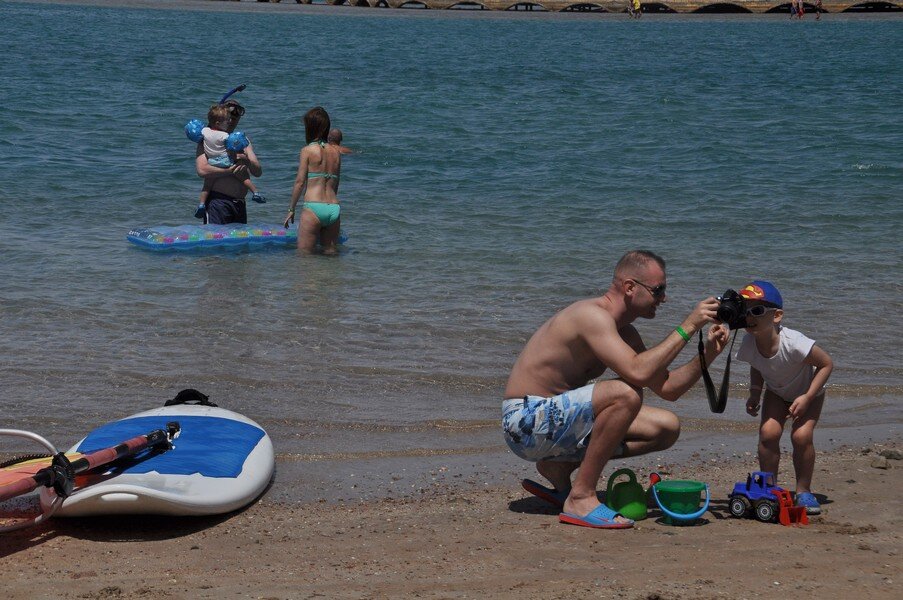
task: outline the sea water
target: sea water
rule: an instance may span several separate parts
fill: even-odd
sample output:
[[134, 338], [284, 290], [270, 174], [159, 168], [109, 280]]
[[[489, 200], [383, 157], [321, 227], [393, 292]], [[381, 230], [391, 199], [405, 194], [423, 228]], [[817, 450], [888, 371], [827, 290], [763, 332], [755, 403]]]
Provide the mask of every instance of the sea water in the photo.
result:
[[[261, 422], [272, 435], [282, 462], [504, 454], [497, 423], [507, 373], [527, 339], [544, 320], [571, 302], [604, 292], [620, 254], [632, 248], [649, 248], [668, 260], [668, 298], [655, 320], [636, 323], [648, 346], [659, 342], [701, 299], [764, 277], [784, 293], [787, 325], [807, 333], [835, 359], [823, 425], [897, 435], [901, 390], [901, 226], [903, 222], [903, 63], [895, 58], [903, 42], [901, 20], [827, 15], [819, 22], [760, 16], [691, 18], [672, 15], [635, 21], [615, 16], [463, 14], [315, 7], [204, 3], [188, 10], [5, 3], [0, 130], [3, 217], [0, 221], [0, 397], [3, 426], [29, 428], [66, 446], [102, 422], [155, 406], [189, 386]], [[250, 136], [265, 171], [256, 183], [269, 202], [248, 207], [250, 222], [279, 223], [286, 213], [304, 134], [300, 118], [311, 106], [324, 106], [355, 152], [344, 159], [340, 192], [343, 230], [350, 236], [338, 257], [304, 256], [285, 249], [159, 254], [127, 244], [125, 234], [135, 226], [191, 224], [200, 184], [182, 127], [240, 82], [248, 85], [237, 97], [248, 110], [239, 127]], [[735, 362], [730, 406], [724, 416], [710, 415], [700, 385], [673, 407], [686, 420], [741, 428], [745, 446], [754, 449], [756, 421], [742, 412], [749, 369]], [[694, 357], [691, 343], [677, 361]], [[718, 381], [724, 358], [712, 368]]]

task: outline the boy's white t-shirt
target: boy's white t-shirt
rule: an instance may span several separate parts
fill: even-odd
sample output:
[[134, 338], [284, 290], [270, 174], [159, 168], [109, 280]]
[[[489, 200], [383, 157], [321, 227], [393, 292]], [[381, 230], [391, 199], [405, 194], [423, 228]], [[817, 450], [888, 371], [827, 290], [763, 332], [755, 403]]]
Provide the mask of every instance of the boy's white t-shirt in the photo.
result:
[[810, 352], [815, 341], [792, 329], [781, 327], [779, 334], [780, 341], [777, 353], [771, 357], [763, 357], [757, 349], [754, 336], [747, 332], [736, 355], [736, 359], [748, 363], [762, 374], [767, 388], [787, 402], [792, 402], [799, 396], [807, 392], [814, 376], [814, 367], [803, 362]]
[[211, 129], [213, 128], [205, 127], [202, 130], [204, 154], [209, 158], [221, 157], [227, 155], [226, 145], [226, 141], [229, 136], [227, 132]]

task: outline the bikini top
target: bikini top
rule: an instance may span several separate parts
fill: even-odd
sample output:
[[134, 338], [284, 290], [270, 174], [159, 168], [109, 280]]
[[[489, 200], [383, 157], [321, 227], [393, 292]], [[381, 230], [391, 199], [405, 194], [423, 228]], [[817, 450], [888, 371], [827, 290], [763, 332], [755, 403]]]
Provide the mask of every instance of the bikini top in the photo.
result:
[[[328, 180], [331, 179], [339, 180], [340, 175], [326, 172], [309, 172], [307, 176], [308, 179], [317, 178], [321, 177]], [[327, 144], [321, 140], [316, 140], [306, 144], [309, 146], [314, 145], [318, 145], [324, 149]]]

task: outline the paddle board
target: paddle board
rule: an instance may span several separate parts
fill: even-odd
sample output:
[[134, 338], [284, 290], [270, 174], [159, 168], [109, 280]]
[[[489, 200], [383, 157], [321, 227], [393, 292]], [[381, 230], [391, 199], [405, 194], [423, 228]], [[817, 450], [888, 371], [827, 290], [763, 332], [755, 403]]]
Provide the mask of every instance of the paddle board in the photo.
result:
[[[266, 489], [274, 473], [274, 450], [269, 436], [256, 422], [240, 414], [210, 404], [179, 404], [145, 411], [104, 425], [92, 431], [66, 453], [86, 453], [113, 445], [121, 441], [157, 428], [165, 428], [168, 422], [177, 421], [182, 427], [170, 450], [114, 464], [101, 472], [77, 476], [75, 491], [64, 500], [54, 516], [70, 517], [117, 514], [206, 515], [230, 512], [251, 503]], [[57, 494], [51, 489], [43, 488], [40, 495], [42, 509], [47, 510]]]

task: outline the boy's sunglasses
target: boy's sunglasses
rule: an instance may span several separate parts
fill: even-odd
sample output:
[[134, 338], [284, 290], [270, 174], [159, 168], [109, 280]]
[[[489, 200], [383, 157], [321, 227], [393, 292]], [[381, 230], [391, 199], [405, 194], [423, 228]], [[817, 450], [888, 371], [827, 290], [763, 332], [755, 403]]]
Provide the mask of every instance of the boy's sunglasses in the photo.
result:
[[661, 284], [657, 286], [652, 287], [638, 280], [631, 278], [630, 280], [640, 285], [649, 291], [653, 298], [659, 299], [664, 297], [666, 292], [666, 284]]
[[776, 309], [761, 305], [757, 305], [751, 307], [746, 310], [746, 316], [753, 316], [757, 317], [762, 316], [767, 312]]

